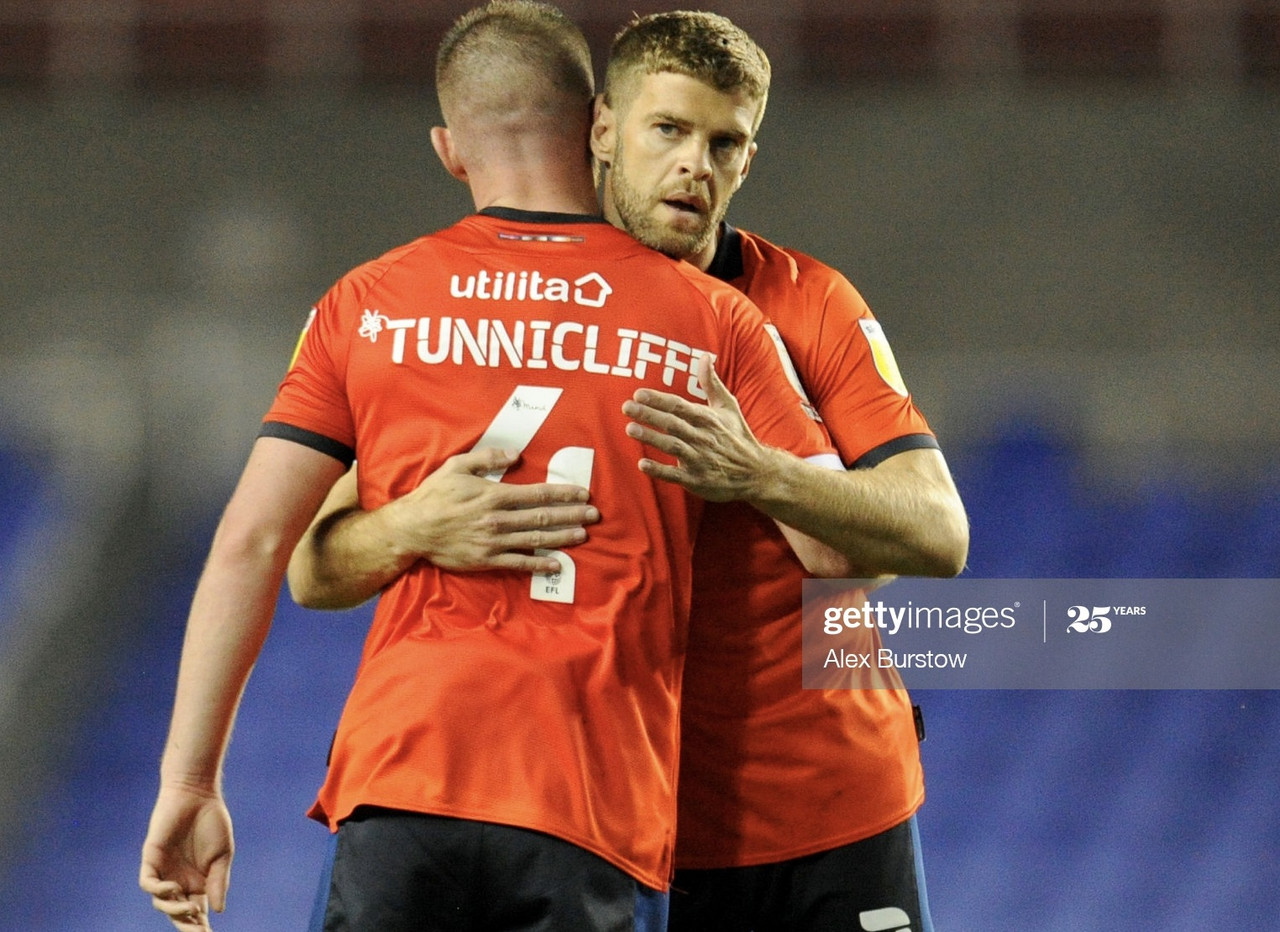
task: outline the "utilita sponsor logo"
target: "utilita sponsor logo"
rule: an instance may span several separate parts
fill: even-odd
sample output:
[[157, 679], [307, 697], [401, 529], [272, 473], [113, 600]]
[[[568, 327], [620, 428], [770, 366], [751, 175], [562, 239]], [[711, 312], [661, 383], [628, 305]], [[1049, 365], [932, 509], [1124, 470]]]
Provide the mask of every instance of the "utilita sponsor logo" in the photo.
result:
[[550, 277], [544, 278], [539, 271], [482, 271], [464, 278], [456, 274], [451, 277], [450, 297], [467, 300], [542, 301], [567, 303], [596, 308], [603, 307], [613, 289], [600, 273], [591, 272], [570, 282], [562, 278]]

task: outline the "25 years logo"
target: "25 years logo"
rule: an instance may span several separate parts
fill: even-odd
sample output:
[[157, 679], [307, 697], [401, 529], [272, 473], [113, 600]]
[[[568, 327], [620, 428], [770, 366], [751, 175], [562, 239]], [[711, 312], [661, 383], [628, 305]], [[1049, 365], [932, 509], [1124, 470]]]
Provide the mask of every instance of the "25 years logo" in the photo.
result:
[[1092, 632], [1101, 634], [1110, 630], [1112, 623], [1110, 616], [1111, 608], [1107, 606], [1095, 606], [1091, 608], [1083, 605], [1070, 606], [1067, 613], [1072, 622], [1068, 626], [1069, 630], [1078, 633]]
[[1067, 628], [1074, 633], [1095, 633], [1100, 634], [1108, 632], [1112, 626], [1112, 616], [1146, 615], [1146, 607], [1129, 605], [1117, 606], [1092, 606], [1076, 605], [1068, 608], [1067, 614], [1071, 621]]

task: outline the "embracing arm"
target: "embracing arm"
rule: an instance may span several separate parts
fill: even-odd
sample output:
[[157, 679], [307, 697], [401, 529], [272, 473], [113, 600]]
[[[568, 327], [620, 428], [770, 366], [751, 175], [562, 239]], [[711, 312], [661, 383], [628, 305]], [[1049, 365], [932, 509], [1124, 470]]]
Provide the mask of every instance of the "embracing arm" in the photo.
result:
[[517, 454], [487, 448], [453, 456], [412, 491], [368, 513], [359, 509], [354, 469], [335, 486], [291, 557], [287, 576], [294, 599], [308, 608], [331, 609], [351, 608], [372, 597], [421, 559], [454, 571], [504, 569], [535, 573], [558, 573], [561, 564], [553, 557], [534, 554], [535, 549], [560, 549], [586, 540], [585, 525], [600, 519], [598, 511], [587, 502], [589, 490], [575, 485], [546, 483], [522, 485], [489, 481], [486, 474], [499, 473], [516, 463]]
[[743, 498], [781, 523], [799, 528], [847, 556], [850, 576], [865, 577], [884, 575], [955, 576], [963, 570], [968, 550], [968, 521], [942, 453], [934, 448], [900, 452], [873, 468], [844, 471], [821, 469], [775, 449], [766, 451], [767, 458], [779, 461], [775, 468], [763, 470]]
[[[962, 571], [968, 550], [968, 521], [943, 456], [937, 450], [913, 450], [897, 454], [872, 469], [848, 471], [828, 469], [759, 443], [750, 431], [733, 396], [721, 382], [705, 356], [698, 377], [708, 388], [709, 404], [699, 405], [669, 393], [640, 390], [623, 410], [637, 422], [627, 426], [628, 434], [676, 458], [675, 466], [644, 458], [639, 467], [647, 474], [676, 483], [711, 501], [743, 500], [775, 519], [812, 574], [866, 577], [885, 575], [953, 576]], [[797, 532], [823, 543], [843, 557], [843, 564], [814, 550]]]
[[326, 490], [342, 471], [342, 465], [331, 457], [287, 440], [262, 438], [257, 441], [237, 487], [222, 517], [191, 605], [183, 647], [170, 729], [161, 764], [161, 785], [142, 852], [140, 886], [180, 930], [208, 929], [207, 908], [223, 909], [233, 848], [230, 821], [221, 793], [221, 769], [242, 692], [268, 632], [289, 553]]
[[354, 466], [334, 484], [312, 523], [305, 531], [290, 559], [287, 570], [288, 585], [293, 599], [301, 606], [316, 609], [341, 609], [355, 607], [370, 598], [410, 567], [418, 557], [398, 544], [380, 526], [388, 516], [386, 509], [369, 513], [359, 510], [356, 470]]

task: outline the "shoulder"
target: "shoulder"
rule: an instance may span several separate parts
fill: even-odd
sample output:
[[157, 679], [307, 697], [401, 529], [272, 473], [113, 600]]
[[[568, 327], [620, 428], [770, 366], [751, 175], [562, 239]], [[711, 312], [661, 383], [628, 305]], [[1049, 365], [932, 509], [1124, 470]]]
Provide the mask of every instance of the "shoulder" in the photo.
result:
[[780, 325], [786, 317], [798, 316], [808, 319], [830, 315], [841, 321], [872, 316], [869, 306], [859, 291], [841, 271], [802, 251], [774, 243], [755, 233], [741, 231], [744, 271], [744, 288]]
[[360, 301], [392, 272], [398, 270], [411, 271], [422, 263], [436, 261], [436, 250], [431, 247], [438, 241], [439, 234], [430, 234], [393, 248], [379, 256], [361, 263], [344, 273], [330, 288], [321, 304], [332, 302]]
[[800, 250], [772, 242], [757, 234], [741, 230], [744, 246], [744, 258], [753, 258], [761, 267], [787, 273], [800, 284], [813, 286], [844, 287], [856, 290], [846, 276], [838, 269]]
[[696, 294], [714, 309], [721, 312], [759, 314], [759, 310], [749, 295], [739, 288], [711, 275], [684, 261], [670, 263], [676, 275], [685, 282], [691, 292]]
[[412, 258], [428, 248], [428, 243], [440, 234], [431, 234], [392, 248], [378, 256], [359, 263], [343, 274], [338, 281], [352, 283], [373, 281], [385, 274], [388, 270]]

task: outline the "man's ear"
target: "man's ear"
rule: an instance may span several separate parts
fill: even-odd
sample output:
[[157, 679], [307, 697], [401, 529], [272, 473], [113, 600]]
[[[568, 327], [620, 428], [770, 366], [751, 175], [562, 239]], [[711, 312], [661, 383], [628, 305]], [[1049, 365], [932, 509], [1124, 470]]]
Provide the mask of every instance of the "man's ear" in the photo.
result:
[[606, 167], [612, 164], [616, 146], [617, 128], [617, 120], [615, 112], [604, 101], [603, 95], [597, 95], [594, 101], [593, 120], [590, 139], [592, 152], [598, 163]]
[[451, 175], [460, 181], [466, 183], [468, 179], [467, 171], [458, 154], [449, 129], [445, 127], [436, 126], [431, 129], [430, 134], [432, 145], [442, 164]]
[[735, 191], [740, 188], [749, 173], [750, 167], [753, 159], [758, 149], [758, 144], [753, 140], [749, 145], [742, 169], [736, 180], [735, 187]]

